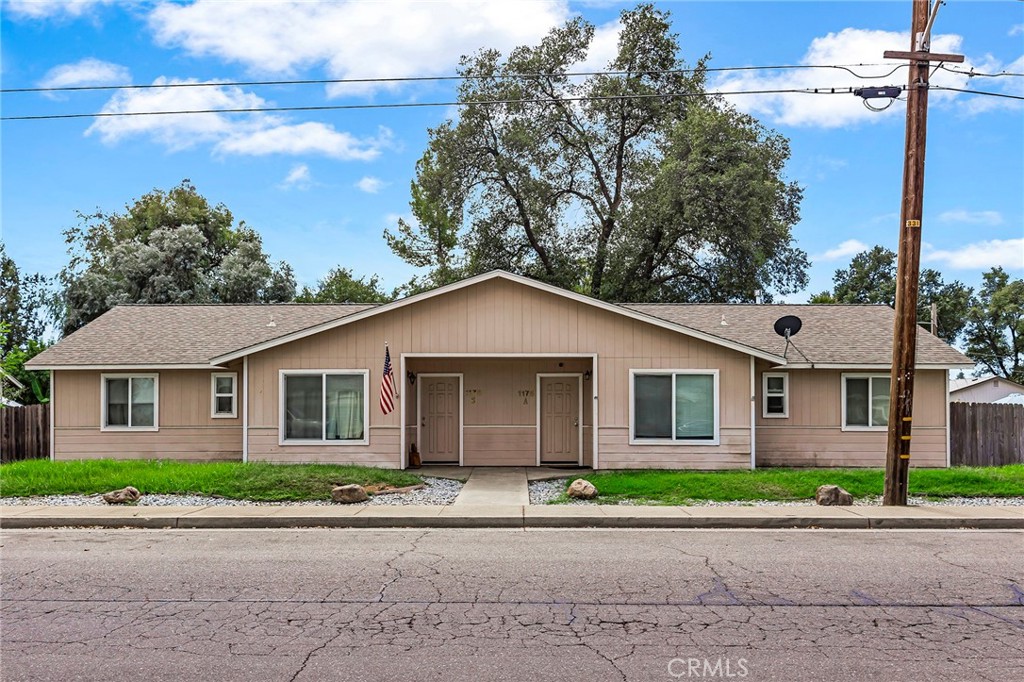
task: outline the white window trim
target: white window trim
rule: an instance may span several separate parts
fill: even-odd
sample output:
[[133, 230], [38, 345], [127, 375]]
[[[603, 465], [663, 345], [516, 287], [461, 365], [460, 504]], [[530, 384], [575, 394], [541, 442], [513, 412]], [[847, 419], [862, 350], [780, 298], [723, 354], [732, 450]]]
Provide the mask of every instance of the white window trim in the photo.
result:
[[[847, 411], [846, 407], [847, 395], [847, 378], [866, 378], [870, 380], [877, 378], [884, 379], [889, 379], [892, 377], [888, 374], [870, 373], [841, 373], [841, 431], [869, 431], [876, 432], [888, 430], [888, 425], [873, 426], [853, 425], [847, 425]], [[869, 421], [871, 418], [871, 407], [870, 403], [872, 394], [872, 385], [869, 380], [868, 401], [869, 399], [868, 411]]]
[[[283, 446], [302, 445], [312, 445], [333, 447], [356, 446], [364, 446], [369, 444], [370, 419], [370, 402], [369, 369], [279, 369], [279, 445]], [[295, 439], [286, 439], [285, 381], [287, 376], [314, 375], [322, 375], [321, 391], [326, 394], [326, 375], [359, 375], [363, 376], [364, 400], [364, 437], [360, 440]], [[322, 428], [326, 428], [326, 414], [321, 414]], [[326, 401], [323, 401], [322, 410], [326, 412]]]
[[[720, 442], [720, 402], [719, 369], [629, 369], [629, 445], [636, 445], [713, 446], [718, 446]], [[637, 375], [641, 376], [662, 375], [673, 375], [673, 386], [672, 393], [674, 402], [675, 391], [675, 382], [674, 375], [711, 375], [713, 379], [713, 409], [714, 435], [712, 439], [677, 439], [674, 435], [676, 430], [675, 419], [676, 412], [674, 403], [672, 409], [672, 431], [673, 435], [672, 439], [635, 438], [635, 402], [634, 397], [635, 379]]]
[[[237, 418], [238, 398], [238, 377], [237, 372], [215, 372], [211, 374], [211, 418]], [[230, 413], [219, 413], [217, 410], [217, 397], [228, 397], [229, 394], [218, 394], [216, 387], [218, 378], [226, 378], [232, 379], [232, 390], [230, 394], [231, 400], [231, 409]]]
[[[100, 416], [100, 431], [105, 432], [159, 432], [159, 373], [101, 373], [100, 378], [101, 385]], [[154, 382], [154, 426], [111, 426], [107, 424], [107, 379], [130, 379], [134, 378], [151, 378]], [[131, 422], [131, 388], [129, 380], [128, 402], [129, 406], [129, 422]]]
[[[762, 418], [788, 418], [789, 392], [789, 374], [784, 372], [765, 372], [762, 376]], [[783, 378], [783, 409], [782, 413], [769, 413], [768, 408], [768, 378]]]

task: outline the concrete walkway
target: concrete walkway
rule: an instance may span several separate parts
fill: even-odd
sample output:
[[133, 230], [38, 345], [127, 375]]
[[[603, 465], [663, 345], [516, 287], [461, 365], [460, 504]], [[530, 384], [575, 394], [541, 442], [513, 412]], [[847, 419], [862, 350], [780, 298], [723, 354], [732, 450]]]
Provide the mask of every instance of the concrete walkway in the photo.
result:
[[475, 467], [452, 505], [513, 506], [529, 505], [529, 498], [526, 467]]
[[234, 528], [289, 528], [312, 527], [395, 528], [418, 527], [459, 528], [616, 528], [735, 528], [760, 529], [807, 528], [849, 529], [1024, 529], [1024, 506], [962, 507], [942, 506], [886, 507], [864, 506], [842, 507], [796, 506], [698, 507], [590, 505], [533, 505], [477, 504], [464, 502], [445, 506], [236, 506], [182, 507], [134, 506], [118, 507], [0, 506], [0, 526], [4, 529], [55, 527]]

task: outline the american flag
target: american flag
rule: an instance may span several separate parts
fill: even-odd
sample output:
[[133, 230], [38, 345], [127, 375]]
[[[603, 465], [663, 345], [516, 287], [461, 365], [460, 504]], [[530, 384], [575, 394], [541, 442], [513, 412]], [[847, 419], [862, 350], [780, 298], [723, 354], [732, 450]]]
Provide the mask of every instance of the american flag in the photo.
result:
[[395, 383], [388, 346], [385, 346], [385, 357], [381, 389], [380, 406], [383, 414], [387, 415], [394, 409], [395, 389]]

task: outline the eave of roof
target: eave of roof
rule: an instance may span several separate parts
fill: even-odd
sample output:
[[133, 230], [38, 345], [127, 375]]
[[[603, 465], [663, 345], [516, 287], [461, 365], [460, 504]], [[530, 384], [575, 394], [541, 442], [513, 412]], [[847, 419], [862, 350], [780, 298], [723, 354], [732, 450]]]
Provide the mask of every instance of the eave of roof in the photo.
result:
[[504, 279], [650, 324], [749, 355], [783, 365], [787, 362], [784, 357], [652, 316], [648, 314], [586, 296], [501, 270], [495, 270], [451, 284], [385, 304], [335, 320], [306, 328], [262, 343], [252, 345], [211, 359], [211, 364], [220, 364], [306, 337], [343, 326], [364, 319], [494, 279]]

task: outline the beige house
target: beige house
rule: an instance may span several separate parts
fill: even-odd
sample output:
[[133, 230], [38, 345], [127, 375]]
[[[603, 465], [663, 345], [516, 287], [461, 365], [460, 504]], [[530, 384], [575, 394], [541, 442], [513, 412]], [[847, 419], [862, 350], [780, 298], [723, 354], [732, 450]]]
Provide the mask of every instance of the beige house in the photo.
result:
[[[118, 306], [33, 359], [28, 366], [52, 371], [52, 458], [133, 458], [352, 463], [404, 469], [414, 447], [425, 462], [466, 465], [573, 465], [600, 468], [747, 468], [757, 466], [882, 466], [884, 458], [893, 311], [882, 306], [611, 304], [497, 270], [385, 305], [212, 305]], [[918, 342], [913, 463], [922, 467], [948, 465], [947, 371], [974, 364], [938, 339], [922, 332]], [[389, 349], [397, 394], [390, 414], [380, 407], [386, 343]], [[791, 313], [802, 317], [803, 329], [790, 343], [773, 332], [774, 320]]]
[[950, 401], [957, 402], [992, 403], [1016, 394], [1024, 394], [1024, 386], [1005, 378], [993, 376], [981, 378], [952, 379], [950, 383]]

